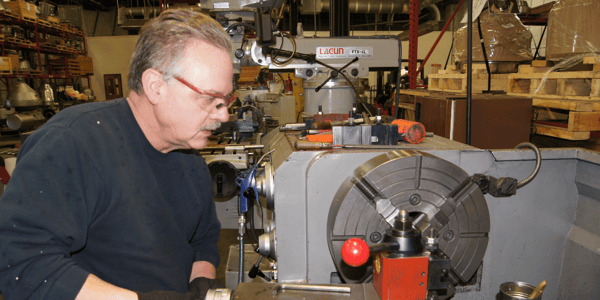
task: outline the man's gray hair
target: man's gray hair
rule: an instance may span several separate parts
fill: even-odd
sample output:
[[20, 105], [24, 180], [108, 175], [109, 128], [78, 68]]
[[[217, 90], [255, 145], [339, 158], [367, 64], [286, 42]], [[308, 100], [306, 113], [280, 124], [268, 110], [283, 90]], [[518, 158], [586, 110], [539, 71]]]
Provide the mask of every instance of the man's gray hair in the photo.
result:
[[141, 96], [144, 92], [141, 79], [143, 72], [150, 68], [155, 69], [163, 74], [163, 79], [168, 82], [179, 69], [181, 60], [188, 46], [193, 42], [202, 41], [229, 52], [232, 48], [232, 43], [228, 35], [220, 25], [208, 15], [188, 10], [166, 10], [157, 17], [142, 27], [131, 61], [128, 81], [129, 87]]

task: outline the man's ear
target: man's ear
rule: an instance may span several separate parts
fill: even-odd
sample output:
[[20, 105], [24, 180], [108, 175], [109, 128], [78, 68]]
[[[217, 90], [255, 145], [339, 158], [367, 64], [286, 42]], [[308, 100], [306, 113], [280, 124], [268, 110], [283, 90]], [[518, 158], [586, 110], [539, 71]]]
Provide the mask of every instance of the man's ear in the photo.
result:
[[163, 79], [162, 74], [158, 71], [152, 68], [149, 68], [142, 73], [141, 79], [143, 87], [144, 93], [147, 97], [152, 105], [157, 105], [161, 98], [161, 94], [165, 94], [166, 83]]

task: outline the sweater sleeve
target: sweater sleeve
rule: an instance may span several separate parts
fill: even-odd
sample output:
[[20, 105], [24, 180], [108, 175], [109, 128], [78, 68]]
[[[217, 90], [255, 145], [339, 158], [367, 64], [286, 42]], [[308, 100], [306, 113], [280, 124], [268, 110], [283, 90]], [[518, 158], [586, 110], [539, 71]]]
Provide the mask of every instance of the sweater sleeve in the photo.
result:
[[215, 205], [210, 188], [211, 186], [210, 178], [210, 173], [204, 159], [201, 159], [203, 167], [202, 169], [204, 174], [203, 179], [207, 181], [207, 184], [202, 185], [208, 187], [208, 191], [204, 192], [202, 199], [205, 209], [202, 215], [197, 229], [190, 244], [192, 246], [194, 253], [194, 261], [207, 261], [213, 264], [217, 268], [220, 262], [219, 252], [217, 246], [217, 242], [219, 238], [221, 225], [217, 217]]
[[97, 204], [103, 196], [102, 181], [96, 168], [91, 164], [91, 160], [81, 144], [70, 130], [60, 127], [48, 126], [38, 130], [27, 139], [20, 151], [15, 171], [0, 200], [0, 289], [5, 299], [74, 299], [84, 283], [89, 273], [78, 266], [71, 258], [71, 254], [81, 250], [86, 246], [87, 229], [97, 209]]

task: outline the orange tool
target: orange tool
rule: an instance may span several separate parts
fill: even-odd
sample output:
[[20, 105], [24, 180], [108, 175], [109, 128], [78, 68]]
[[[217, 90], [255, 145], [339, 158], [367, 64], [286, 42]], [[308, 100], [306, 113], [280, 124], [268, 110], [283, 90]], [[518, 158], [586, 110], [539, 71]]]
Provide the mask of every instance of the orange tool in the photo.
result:
[[307, 135], [306, 137], [307, 141], [314, 142], [319, 142], [332, 143], [333, 141], [333, 137], [332, 133], [324, 133], [326, 134], [321, 134]]
[[404, 138], [404, 140], [412, 144], [416, 144], [421, 143], [424, 139], [426, 135], [426, 131], [424, 125], [418, 122], [405, 120], [401, 119], [397, 119], [393, 121], [392, 120], [392, 124], [398, 125], [398, 131]]

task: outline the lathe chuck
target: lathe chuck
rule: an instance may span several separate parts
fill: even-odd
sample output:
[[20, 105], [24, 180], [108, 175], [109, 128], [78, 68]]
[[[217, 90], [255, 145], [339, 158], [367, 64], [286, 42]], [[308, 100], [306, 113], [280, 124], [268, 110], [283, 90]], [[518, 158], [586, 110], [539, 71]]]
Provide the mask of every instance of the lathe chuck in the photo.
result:
[[487, 247], [490, 228], [490, 220], [488, 206], [481, 190], [468, 180], [468, 174], [458, 166], [432, 155], [421, 152], [409, 150], [405, 151], [394, 151], [374, 157], [357, 168], [352, 175], [338, 189], [329, 211], [327, 229], [329, 249], [340, 276], [346, 283], [356, 283], [369, 278], [371, 261], [362, 267], [351, 267], [342, 262], [341, 251], [343, 243], [348, 239], [354, 237], [362, 238], [370, 245], [379, 243], [383, 234], [400, 210], [407, 210], [414, 219], [414, 226], [423, 232], [431, 227], [435, 228], [439, 235], [438, 239], [439, 247], [451, 260], [452, 268], [463, 282], [467, 282], [477, 270], [481, 263]]

